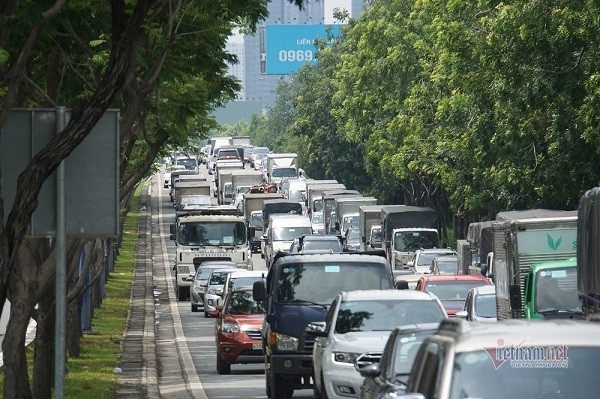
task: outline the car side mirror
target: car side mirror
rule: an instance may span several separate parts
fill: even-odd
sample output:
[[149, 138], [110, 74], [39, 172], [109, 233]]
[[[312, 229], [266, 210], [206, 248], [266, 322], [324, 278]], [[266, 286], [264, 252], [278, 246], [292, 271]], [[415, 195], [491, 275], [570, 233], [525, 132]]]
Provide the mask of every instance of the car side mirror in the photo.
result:
[[467, 319], [468, 313], [467, 311], [463, 310], [462, 311], [458, 311], [455, 315], [455, 317], [463, 319]]
[[380, 375], [381, 373], [380, 363], [373, 363], [365, 365], [361, 365], [358, 361], [355, 361], [354, 368], [359, 372], [362, 377], [367, 377], [374, 378]]
[[253, 283], [253, 299], [257, 302], [262, 302], [266, 300], [267, 299], [267, 295], [266, 286], [264, 281], [257, 281]]
[[404, 280], [397, 280], [395, 283], [395, 288], [399, 290], [408, 290], [409, 288], [409, 286], [408, 281]]
[[222, 315], [223, 305], [219, 305], [216, 307], [217, 313], [216, 317], [219, 318], [221, 318]]

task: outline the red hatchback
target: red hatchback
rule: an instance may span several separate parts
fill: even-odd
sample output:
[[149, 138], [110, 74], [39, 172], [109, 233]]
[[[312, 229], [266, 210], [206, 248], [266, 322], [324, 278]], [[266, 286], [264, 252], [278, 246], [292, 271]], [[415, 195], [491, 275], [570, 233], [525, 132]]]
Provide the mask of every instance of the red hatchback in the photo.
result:
[[217, 351], [217, 373], [222, 374], [229, 374], [231, 370], [231, 364], [264, 363], [261, 333], [264, 317], [264, 311], [261, 305], [252, 299], [252, 288], [236, 288], [228, 292], [215, 325], [215, 335]]
[[417, 283], [416, 290], [427, 291], [436, 295], [441, 301], [448, 315], [453, 317], [459, 311], [463, 310], [464, 304], [468, 293], [471, 288], [491, 284], [489, 280], [485, 277], [480, 275], [431, 275], [422, 277]]

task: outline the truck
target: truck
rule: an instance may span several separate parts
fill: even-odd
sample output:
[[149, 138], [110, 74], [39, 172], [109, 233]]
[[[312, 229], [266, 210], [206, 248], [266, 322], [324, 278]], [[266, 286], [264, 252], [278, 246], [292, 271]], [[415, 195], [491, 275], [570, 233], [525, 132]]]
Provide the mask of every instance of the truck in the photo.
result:
[[188, 195], [203, 195], [210, 196], [211, 183], [205, 180], [181, 180], [176, 183], [174, 190], [174, 206], [175, 210], [180, 210], [181, 206], [181, 200], [183, 196]]
[[177, 216], [175, 223], [170, 225], [170, 239], [176, 242], [176, 254], [174, 267], [175, 275], [175, 292], [178, 300], [182, 301], [189, 298], [191, 285], [197, 269], [201, 263], [210, 260], [232, 260], [241, 268], [252, 269], [252, 260], [250, 254], [245, 220], [243, 213], [234, 208], [214, 206], [194, 211]]
[[252, 169], [243, 169], [239, 170], [233, 170], [231, 176], [232, 192], [232, 196], [231, 200], [233, 201], [237, 195], [245, 193], [249, 191], [251, 187], [259, 184], [263, 181], [263, 177], [261, 173]]
[[268, 222], [264, 237], [264, 255], [262, 256], [265, 260], [267, 268], [269, 268], [276, 253], [280, 251], [289, 252], [291, 246], [294, 240], [305, 234], [312, 234], [312, 223], [306, 215], [273, 213], [268, 218]]
[[306, 198], [306, 188], [307, 182], [313, 181], [305, 178], [295, 178], [293, 179], [289, 179], [285, 188], [283, 191], [284, 197], [298, 202], [302, 205], [305, 211], [306, 205], [305, 206]]
[[552, 272], [544, 271], [544, 275], [533, 271], [533, 266], [542, 262], [566, 260], [575, 257], [577, 253], [577, 211], [568, 211], [541, 209], [529, 209], [531, 210], [501, 212], [496, 215], [496, 219], [492, 224], [492, 254], [489, 258], [491, 262], [482, 268], [482, 274], [493, 280], [496, 287], [496, 302], [498, 319], [516, 318], [525, 318], [523, 305], [526, 297], [525, 285], [538, 285], [536, 281], [540, 277], [553, 276]]
[[[469, 224], [466, 239], [466, 244], [459, 246], [468, 250], [468, 252], [461, 249], [459, 253], [465, 252], [459, 259], [461, 271], [465, 274], [469, 274], [474, 275], [481, 274], [482, 265], [490, 264], [491, 258], [493, 238], [492, 229], [492, 225], [493, 221], [485, 221], [481, 222], [474, 222]], [[459, 249], [457, 242], [457, 251]]]
[[247, 146], [251, 145], [251, 140], [250, 136], [235, 136], [233, 137], [232, 138], [232, 145]]
[[223, 146], [230, 145], [232, 144], [232, 137], [213, 137], [215, 138], [211, 138], [210, 156], [214, 154], [215, 150]]
[[[341, 292], [374, 289], [393, 289], [393, 280], [389, 266], [384, 257], [375, 255], [335, 253], [329, 254], [289, 254], [279, 253], [275, 258], [264, 281], [255, 282], [253, 286], [253, 300], [265, 304], [266, 316], [262, 331], [263, 346], [265, 357], [266, 393], [269, 398], [280, 399], [293, 396], [294, 390], [313, 388], [313, 366], [312, 357], [315, 338], [306, 331], [310, 323], [324, 322], [334, 298]], [[352, 369], [350, 362], [347, 368]]]
[[578, 282], [578, 291], [582, 298], [582, 303], [583, 311], [586, 316], [594, 314], [600, 313], [600, 238], [598, 228], [600, 224], [600, 187], [595, 187], [585, 192], [579, 201], [577, 235], [578, 239], [577, 254], [578, 274], [577, 278]]
[[284, 197], [281, 193], [247, 193], [243, 195], [243, 205], [245, 221], [248, 228], [248, 233], [250, 245], [252, 253], [259, 253], [261, 250], [261, 240], [260, 238], [263, 234], [264, 230], [263, 225], [262, 208], [264, 200], [276, 199], [280, 199]]
[[363, 251], [380, 248], [381, 245], [380, 238], [378, 243], [374, 243], [372, 240], [373, 230], [374, 227], [381, 229], [381, 210], [383, 205], [359, 205], [359, 230], [361, 241], [361, 251]]
[[233, 192], [232, 185], [232, 175], [235, 169], [220, 169], [218, 177], [217, 196], [217, 201], [219, 205], [228, 205], [232, 203]]
[[325, 230], [325, 234], [335, 234], [335, 230], [333, 231], [327, 231], [327, 226], [336, 224], [335, 222], [331, 222], [331, 215], [336, 213], [331, 211], [335, 210], [335, 199], [345, 197], [362, 197], [362, 194], [358, 190], [342, 189], [322, 191], [323, 217], [323, 222]]
[[234, 160], [222, 160], [215, 163], [214, 179], [215, 187], [215, 197], [219, 197], [220, 184], [219, 186], [220, 174], [224, 171], [239, 170], [243, 170], [243, 165], [242, 161]]
[[322, 196], [324, 191], [339, 190], [347, 189], [345, 185], [341, 183], [324, 183], [317, 180], [309, 183], [307, 183], [307, 198], [306, 205], [307, 213], [310, 217], [313, 212], [323, 211], [323, 201]]
[[380, 216], [381, 222], [381, 228], [382, 248], [385, 252], [391, 266], [394, 270], [407, 269], [408, 263], [417, 249], [424, 248], [432, 248], [439, 247], [439, 222], [438, 213], [431, 208], [427, 207], [400, 205], [387, 205], [382, 207]]
[[265, 233], [267, 228], [270, 215], [275, 214], [288, 214], [303, 215], [303, 209], [301, 205], [297, 202], [289, 199], [282, 198], [280, 199], [271, 199], [263, 201], [262, 207], [263, 219], [263, 226]]
[[[344, 236], [350, 225], [358, 227], [359, 209], [360, 205], [377, 205], [377, 199], [373, 197], [353, 196], [351, 197], [335, 197], [335, 207], [336, 215], [334, 227], [335, 230], [334, 234]], [[331, 231], [331, 220], [330, 225], [325, 227], [325, 229]], [[351, 219], [346, 218], [351, 215]]]
[[271, 153], [267, 155], [267, 170], [266, 174], [267, 182], [274, 183], [279, 187], [279, 186], [284, 178], [298, 178], [298, 155], [295, 153]]

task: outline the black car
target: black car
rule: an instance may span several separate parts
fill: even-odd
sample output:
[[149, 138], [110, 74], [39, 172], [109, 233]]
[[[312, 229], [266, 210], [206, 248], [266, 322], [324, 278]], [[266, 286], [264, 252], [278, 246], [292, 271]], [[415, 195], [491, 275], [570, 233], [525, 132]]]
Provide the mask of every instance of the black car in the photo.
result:
[[360, 354], [355, 361], [355, 369], [365, 378], [359, 392], [359, 398], [364, 399], [389, 398], [406, 392], [407, 381], [415, 358], [419, 348], [425, 337], [434, 334], [438, 329], [439, 323], [429, 323], [398, 327], [392, 331], [380, 359], [375, 359], [372, 353]]

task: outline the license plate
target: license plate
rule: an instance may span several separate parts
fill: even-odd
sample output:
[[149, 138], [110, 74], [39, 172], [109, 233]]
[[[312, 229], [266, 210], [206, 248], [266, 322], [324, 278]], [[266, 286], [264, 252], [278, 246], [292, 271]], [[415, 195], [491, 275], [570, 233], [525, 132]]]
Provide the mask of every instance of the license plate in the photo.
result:
[[255, 350], [262, 350], [262, 343], [256, 343], [252, 344], [252, 349]]

